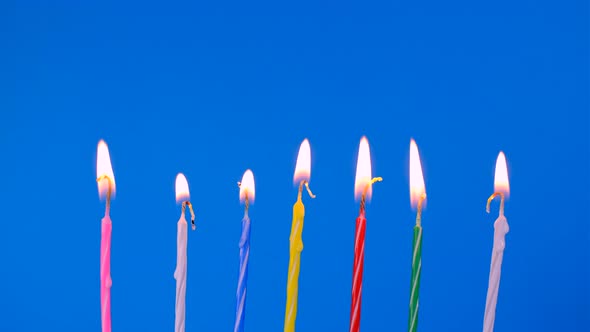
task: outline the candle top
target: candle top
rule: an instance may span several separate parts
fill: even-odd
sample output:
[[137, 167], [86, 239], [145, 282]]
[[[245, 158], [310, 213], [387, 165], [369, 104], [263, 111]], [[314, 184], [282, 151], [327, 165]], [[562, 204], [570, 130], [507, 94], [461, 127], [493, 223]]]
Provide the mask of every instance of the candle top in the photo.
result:
[[504, 154], [501, 150], [497, 158], [495, 170], [494, 185], [494, 192], [503, 193], [506, 200], [509, 196], [510, 190], [506, 159]]
[[424, 179], [422, 169], [418, 148], [416, 142], [412, 139], [410, 143], [410, 167], [409, 171], [410, 175], [410, 199], [412, 207], [416, 208], [420, 200], [424, 198], [426, 194], [425, 187]]
[[369, 144], [368, 139], [364, 136], [360, 140], [359, 148], [355, 180], [355, 199], [359, 199], [363, 194], [366, 189], [366, 200], [370, 200], [372, 193], [372, 185], [371, 183], [372, 179], [371, 160]]
[[306, 139], [301, 143], [298, 155], [294, 175], [294, 184], [299, 185], [301, 181], [305, 181], [310, 182], [311, 157], [310, 146], [308, 139]]
[[178, 203], [182, 203], [190, 200], [190, 193], [188, 183], [186, 178], [183, 173], [178, 173], [176, 178], [175, 185], [176, 202]]
[[239, 197], [240, 201], [244, 201], [247, 195], [249, 203], [253, 203], [255, 198], [255, 183], [253, 173], [249, 168], [243, 175], [242, 180], [239, 184], [240, 186]]
[[97, 173], [99, 197], [103, 200], [106, 196], [110, 186], [111, 193], [111, 197], [114, 197], [116, 189], [115, 184], [115, 179], [111, 163], [110, 156], [107, 144], [104, 140], [100, 140], [98, 144], [97, 151]]

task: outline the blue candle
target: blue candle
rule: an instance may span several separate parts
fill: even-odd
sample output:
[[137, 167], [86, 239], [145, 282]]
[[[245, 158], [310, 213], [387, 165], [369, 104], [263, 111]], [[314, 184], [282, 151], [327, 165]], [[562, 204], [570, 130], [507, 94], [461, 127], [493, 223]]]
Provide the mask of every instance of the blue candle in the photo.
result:
[[244, 217], [242, 220], [242, 232], [239, 243], [240, 263], [237, 291], [236, 296], [237, 300], [236, 309], [236, 317], [234, 329], [234, 332], [244, 332], [246, 302], [248, 267], [250, 244], [250, 219], [248, 215], [248, 212], [250, 200], [254, 200], [254, 179], [251, 171], [247, 170], [244, 175], [240, 184], [240, 200], [245, 200], [245, 210]]
[[246, 213], [242, 221], [242, 233], [239, 244], [240, 252], [240, 266], [238, 283], [237, 292], [236, 319], [234, 331], [237, 332], [244, 332], [245, 310], [245, 306], [247, 286], [248, 268], [248, 263], [250, 247], [250, 220], [246, 211]]

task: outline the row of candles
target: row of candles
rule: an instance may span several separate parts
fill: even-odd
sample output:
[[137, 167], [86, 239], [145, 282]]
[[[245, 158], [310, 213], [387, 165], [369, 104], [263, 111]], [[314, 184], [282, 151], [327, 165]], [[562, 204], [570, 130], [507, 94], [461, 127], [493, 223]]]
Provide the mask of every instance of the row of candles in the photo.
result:
[[[304, 187], [311, 198], [315, 197], [309, 186], [311, 165], [311, 157], [309, 141], [305, 139], [300, 146], [294, 174], [294, 182], [298, 187], [298, 196], [293, 208], [293, 215], [290, 239], [289, 260], [284, 328], [284, 332], [294, 332], [297, 312], [298, 294], [298, 282], [300, 270], [301, 254], [303, 248], [302, 235], [305, 212], [302, 196]], [[356, 220], [350, 325], [349, 332], [358, 332], [360, 327], [366, 220], [365, 214], [366, 202], [371, 197], [373, 183], [383, 180], [379, 177], [372, 177], [369, 142], [364, 136], [360, 141], [355, 180], [355, 199], [360, 199], [360, 211]], [[105, 215], [102, 220], [100, 265], [102, 332], [111, 332], [111, 298], [110, 255], [112, 224], [110, 217], [110, 205], [111, 197], [115, 192], [115, 179], [110, 160], [108, 148], [104, 141], [100, 141], [97, 150], [97, 177], [99, 197], [106, 199]], [[500, 151], [496, 163], [494, 186], [494, 192], [488, 199], [486, 209], [489, 214], [491, 201], [496, 197], [500, 198], [499, 216], [494, 224], [494, 235], [487, 296], [484, 317], [483, 332], [493, 332], [503, 255], [505, 244], [505, 235], [509, 229], [504, 213], [504, 200], [509, 196], [509, 183], [505, 155]], [[422, 236], [421, 213], [426, 194], [419, 153], [415, 140], [410, 141], [410, 166], [409, 171], [411, 204], [417, 211], [413, 237], [408, 332], [417, 332], [421, 267]], [[194, 212], [190, 199], [188, 182], [183, 174], [178, 173], [175, 185], [177, 203], [182, 204], [181, 215], [177, 225], [177, 262], [174, 277], [176, 281], [175, 332], [185, 332], [185, 308], [187, 261], [187, 236], [188, 224], [185, 216], [187, 206], [190, 212], [192, 229], [196, 229]], [[239, 242], [239, 272], [236, 299], [236, 312], [234, 332], [244, 332], [249, 253], [250, 249], [250, 219], [248, 215], [249, 205], [255, 200], [255, 187], [254, 176], [251, 170], [247, 170], [238, 184], [240, 201], [244, 203], [245, 211], [242, 221], [242, 232]]]

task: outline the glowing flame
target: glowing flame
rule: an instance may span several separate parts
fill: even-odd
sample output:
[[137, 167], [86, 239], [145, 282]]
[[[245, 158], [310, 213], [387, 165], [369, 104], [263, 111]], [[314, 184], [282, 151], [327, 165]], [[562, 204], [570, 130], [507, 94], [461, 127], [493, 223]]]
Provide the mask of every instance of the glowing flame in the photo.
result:
[[311, 157], [309, 141], [306, 139], [301, 143], [298, 155], [296, 165], [294, 176], [294, 184], [298, 186], [301, 181], [307, 181], [308, 183], [310, 179]]
[[367, 138], [363, 136], [360, 142], [358, 155], [356, 172], [355, 181], [355, 199], [359, 199], [366, 188], [367, 188], [366, 197], [367, 200], [370, 200], [372, 193], [372, 186], [370, 182], [372, 178], [371, 163], [370, 151], [369, 144]]
[[249, 170], [246, 170], [242, 178], [239, 194], [240, 201], [244, 201], [247, 193], [249, 202], [253, 204], [255, 197], [255, 186], [254, 177], [252, 171], [248, 169]]
[[[101, 139], [98, 144], [97, 151], [97, 180], [103, 176], [108, 176], [111, 182], [112, 190], [111, 194], [113, 198], [116, 190], [115, 183], [115, 179], [110, 159], [110, 156], [107, 144]], [[105, 178], [97, 182], [98, 184], [99, 198], [104, 199], [105, 198], [109, 187], [109, 181]]]
[[176, 179], [175, 183], [176, 203], [180, 203], [191, 200], [190, 199], [190, 195], [188, 183], [186, 178], [183, 173], [178, 173]]
[[410, 145], [410, 170], [409, 168], [410, 175], [410, 194], [411, 204], [413, 208], [416, 208], [421, 197], [421, 196], [426, 194], [425, 190], [425, 186], [421, 163], [418, 148], [414, 140], [412, 138]]
[[505, 198], [508, 198], [510, 191], [508, 175], [506, 159], [504, 153], [500, 152], [497, 159], [496, 163], [494, 183], [494, 192], [500, 192], [504, 193]]

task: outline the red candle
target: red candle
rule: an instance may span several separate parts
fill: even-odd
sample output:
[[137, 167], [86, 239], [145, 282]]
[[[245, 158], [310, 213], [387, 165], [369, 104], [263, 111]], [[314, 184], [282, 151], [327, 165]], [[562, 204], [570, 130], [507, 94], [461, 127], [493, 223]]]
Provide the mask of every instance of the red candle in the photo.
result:
[[366, 221], [365, 217], [364, 204], [361, 204], [359, 215], [356, 220], [355, 247], [353, 275], [352, 298], [350, 320], [350, 331], [359, 331], [360, 327], [360, 321], [362, 289], [362, 282], [364, 262], [365, 231], [366, 227]]
[[377, 181], [382, 181], [380, 177], [374, 178], [371, 177], [371, 165], [369, 145], [366, 137], [363, 137], [360, 142], [355, 181], [355, 196], [356, 200], [360, 196], [361, 201], [359, 215], [356, 220], [355, 245], [353, 276], [352, 295], [350, 321], [350, 332], [358, 332], [360, 329], [361, 303], [362, 293], [362, 283], [364, 263], [365, 232], [366, 228], [365, 207], [366, 200], [370, 199], [372, 191], [372, 184]]

